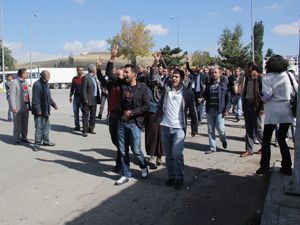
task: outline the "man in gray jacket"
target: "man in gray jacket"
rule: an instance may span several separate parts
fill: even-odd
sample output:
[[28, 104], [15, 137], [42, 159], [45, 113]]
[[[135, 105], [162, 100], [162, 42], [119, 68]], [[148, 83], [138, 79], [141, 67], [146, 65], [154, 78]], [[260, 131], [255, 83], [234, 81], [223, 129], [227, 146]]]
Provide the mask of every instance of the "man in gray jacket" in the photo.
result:
[[16, 145], [19, 145], [21, 141], [25, 143], [30, 143], [27, 139], [28, 129], [28, 121], [30, 106], [30, 102], [28, 86], [26, 80], [28, 76], [28, 73], [25, 68], [23, 68], [18, 70], [18, 77], [12, 80], [10, 85], [9, 92], [9, 104], [10, 108], [13, 113], [13, 119], [14, 125], [13, 134], [14, 140]]
[[83, 126], [82, 135], [83, 137], [87, 137], [87, 133], [96, 134], [94, 130], [95, 126], [96, 112], [97, 103], [100, 103], [100, 83], [96, 75], [96, 67], [93, 63], [88, 66], [88, 74], [85, 75], [82, 81], [82, 87], [83, 119]]

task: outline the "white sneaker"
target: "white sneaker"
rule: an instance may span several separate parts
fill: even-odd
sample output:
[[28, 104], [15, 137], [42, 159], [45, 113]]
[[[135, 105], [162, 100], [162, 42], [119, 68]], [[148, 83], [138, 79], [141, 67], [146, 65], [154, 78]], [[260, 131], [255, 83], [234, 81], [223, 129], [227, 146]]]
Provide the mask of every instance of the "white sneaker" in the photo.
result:
[[147, 165], [145, 168], [141, 170], [142, 172], [141, 176], [143, 177], [141, 178], [145, 178], [144, 179], [148, 177], [149, 173]]
[[118, 180], [116, 181], [115, 185], [121, 185], [128, 182], [130, 179], [124, 176], [123, 176]]

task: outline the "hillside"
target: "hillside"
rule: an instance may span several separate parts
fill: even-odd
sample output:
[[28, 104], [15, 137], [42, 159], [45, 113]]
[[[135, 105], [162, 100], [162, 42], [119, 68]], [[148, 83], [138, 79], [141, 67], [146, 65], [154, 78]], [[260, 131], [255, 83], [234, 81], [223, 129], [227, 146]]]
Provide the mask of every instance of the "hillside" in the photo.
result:
[[[105, 63], [109, 60], [110, 54], [109, 52], [94, 52], [86, 55], [78, 55], [74, 56], [74, 60], [73, 64], [70, 64], [68, 57], [66, 58], [60, 58], [49, 60], [33, 62], [33, 64], [32, 62], [33, 68], [40, 67], [75, 67], [79, 65], [83, 65], [86, 69], [89, 63], [95, 63], [100, 56], [103, 60], [104, 58], [104, 63]], [[154, 59], [150, 56], [147, 57], [139, 57], [138, 56], [137, 61], [139, 65], [151, 65]], [[118, 67], [124, 65], [129, 62], [127, 61], [129, 60], [121, 58], [117, 58], [115, 62], [115, 66]], [[19, 63], [21, 64], [17, 64], [17, 68], [24, 67], [26, 68], [30, 68], [30, 63]]]

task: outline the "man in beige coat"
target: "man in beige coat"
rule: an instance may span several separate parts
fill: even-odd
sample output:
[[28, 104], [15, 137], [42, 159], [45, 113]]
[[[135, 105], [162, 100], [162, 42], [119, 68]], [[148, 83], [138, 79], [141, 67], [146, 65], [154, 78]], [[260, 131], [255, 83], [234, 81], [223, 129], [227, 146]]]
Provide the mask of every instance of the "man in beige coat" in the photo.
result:
[[22, 142], [29, 143], [27, 139], [28, 129], [28, 121], [30, 106], [30, 102], [28, 85], [26, 81], [27, 77], [28, 77], [28, 73], [25, 68], [23, 68], [18, 70], [18, 77], [12, 80], [10, 85], [9, 94], [9, 102], [10, 108], [13, 113], [13, 121], [14, 125], [13, 134], [15, 144], [18, 145]]

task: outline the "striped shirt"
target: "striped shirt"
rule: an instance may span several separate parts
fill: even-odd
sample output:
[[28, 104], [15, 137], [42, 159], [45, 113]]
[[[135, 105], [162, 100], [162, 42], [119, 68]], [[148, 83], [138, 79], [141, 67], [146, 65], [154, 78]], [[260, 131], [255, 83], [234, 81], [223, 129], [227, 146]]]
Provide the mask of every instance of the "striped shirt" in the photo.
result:
[[210, 87], [210, 103], [209, 101], [210, 105], [209, 108], [215, 109], [218, 110], [219, 108], [219, 95], [218, 88], [220, 84], [220, 82], [214, 82]]

